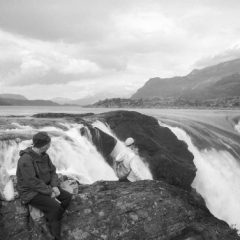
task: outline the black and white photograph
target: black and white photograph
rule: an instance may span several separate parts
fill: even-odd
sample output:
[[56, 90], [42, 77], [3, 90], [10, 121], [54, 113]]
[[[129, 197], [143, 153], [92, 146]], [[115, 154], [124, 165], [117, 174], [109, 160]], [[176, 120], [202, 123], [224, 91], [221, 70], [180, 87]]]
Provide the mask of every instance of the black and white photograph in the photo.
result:
[[240, 17], [240, 0], [47, 0], [0, 0], [0, 240], [240, 240]]

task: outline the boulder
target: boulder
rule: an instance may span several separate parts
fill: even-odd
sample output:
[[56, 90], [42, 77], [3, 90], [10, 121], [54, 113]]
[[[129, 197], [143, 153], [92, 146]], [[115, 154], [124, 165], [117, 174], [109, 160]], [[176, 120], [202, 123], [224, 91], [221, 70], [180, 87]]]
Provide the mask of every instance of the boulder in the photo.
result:
[[177, 139], [177, 137], [166, 127], [161, 127], [156, 118], [132, 111], [114, 111], [112, 112], [98, 114], [85, 118], [86, 121], [93, 121], [98, 120], [106, 122], [119, 139], [123, 141], [127, 138], [130, 137], [134, 138], [140, 155], [149, 166], [154, 179], [158, 180], [163, 179], [169, 183], [187, 189], [191, 188], [191, 184], [196, 174], [196, 168], [193, 162], [194, 155], [189, 151], [186, 143]]

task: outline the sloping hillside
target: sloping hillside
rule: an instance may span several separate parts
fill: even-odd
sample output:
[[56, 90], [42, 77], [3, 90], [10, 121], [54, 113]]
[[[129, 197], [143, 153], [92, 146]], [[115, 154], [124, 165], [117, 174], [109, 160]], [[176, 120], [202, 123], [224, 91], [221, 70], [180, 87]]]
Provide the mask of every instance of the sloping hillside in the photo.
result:
[[2, 98], [7, 99], [23, 100], [28, 100], [25, 96], [17, 94], [0, 94], [0, 99], [4, 99]]
[[5, 106], [10, 106], [8, 105], [17, 106], [57, 106], [60, 105], [52, 101], [48, 100], [29, 100], [25, 97], [21, 95], [15, 94], [0, 94], [0, 105]]
[[161, 78], [157, 77], [151, 79], [131, 97], [135, 99], [137, 98], [166, 97], [181, 97], [195, 99], [211, 99], [225, 97], [232, 97], [240, 95], [240, 59], [234, 60], [222, 63], [199, 70], [194, 70], [186, 76], [181, 77], [165, 78]]

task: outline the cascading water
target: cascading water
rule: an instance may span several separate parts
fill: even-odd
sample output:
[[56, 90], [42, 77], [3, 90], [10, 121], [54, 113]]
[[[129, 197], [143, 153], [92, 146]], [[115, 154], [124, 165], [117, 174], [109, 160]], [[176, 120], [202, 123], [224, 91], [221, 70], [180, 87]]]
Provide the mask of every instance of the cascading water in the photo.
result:
[[[113, 170], [105, 161], [102, 156], [98, 153], [96, 149], [85, 137], [81, 136], [79, 129], [83, 126], [80, 124], [68, 124], [64, 123], [65, 130], [56, 127], [50, 126], [37, 129], [33, 129], [32, 127], [24, 126], [17, 124], [12, 124], [17, 128], [4, 131], [16, 134], [24, 132], [25, 134], [32, 133], [39, 131], [47, 131], [52, 136], [51, 147], [48, 152], [53, 162], [56, 166], [58, 172], [75, 177], [80, 183], [92, 183], [98, 180], [118, 180]], [[17, 161], [19, 157], [19, 151], [31, 145], [31, 140], [27, 140], [19, 142], [18, 140], [7, 140], [5, 141], [0, 141], [0, 163], [1, 167], [5, 168], [9, 174], [15, 174]]]
[[214, 149], [206, 150], [199, 150], [192, 142], [191, 138], [185, 131], [180, 128], [176, 127], [172, 127], [159, 121], [159, 124], [162, 126], [167, 127], [176, 135], [178, 139], [186, 142], [188, 146], [189, 151], [193, 152], [194, 158], [194, 163], [197, 168], [196, 176], [191, 186], [196, 189], [206, 201], [206, 205], [213, 215], [225, 221], [229, 224], [235, 227], [240, 231], [240, 218], [239, 220], [240, 206], [239, 202], [240, 196], [240, 190], [239, 186], [240, 178], [240, 166], [236, 159], [228, 152], [226, 150], [222, 150], [218, 151]]
[[[97, 151], [95, 146], [85, 137], [81, 135], [79, 129], [84, 126], [81, 124], [58, 123], [58, 126], [52, 126], [51, 123], [47, 126], [40, 127], [24, 125], [18, 123], [12, 122], [7, 129], [1, 130], [1, 136], [11, 135], [11, 140], [4, 140], [0, 141], [0, 168], [4, 169], [3, 172], [10, 175], [15, 175], [17, 162], [19, 158], [19, 151], [30, 146], [32, 141], [30, 140], [20, 140], [17, 136], [30, 136], [39, 131], [47, 131], [51, 136], [51, 146], [48, 152], [54, 164], [57, 168], [57, 172], [74, 177], [75, 179], [84, 184], [90, 184], [99, 180], [118, 180], [113, 170], [103, 158], [101, 154]], [[135, 164], [133, 164], [134, 169], [141, 177], [141, 179], [152, 179], [152, 176], [147, 166], [135, 152]], [[127, 149], [125, 145], [114, 136], [117, 140], [116, 152], [118, 153], [123, 151], [128, 152], [132, 150]], [[113, 136], [113, 134], [107, 126], [98, 121], [94, 125], [108, 134]]]
[[240, 132], [240, 122], [239, 120], [238, 124], [235, 125], [235, 129], [239, 134]]
[[52, 146], [49, 150], [49, 153], [52, 158], [54, 163], [58, 168], [59, 172], [61, 172], [65, 174], [76, 175], [81, 183], [92, 183], [98, 180], [118, 180], [113, 170], [105, 161], [102, 156], [98, 153], [96, 149], [86, 138], [81, 136], [78, 128], [72, 128], [66, 132], [64, 138], [60, 137], [53, 138], [53, 142]]
[[5, 168], [10, 175], [14, 175], [16, 172], [16, 166], [17, 160], [19, 157], [19, 151], [22, 149], [24, 149], [31, 145], [31, 141], [30, 140], [26, 140], [19, 143], [15, 140], [9, 140], [5, 141], [0, 141], [0, 162], [1, 166]]

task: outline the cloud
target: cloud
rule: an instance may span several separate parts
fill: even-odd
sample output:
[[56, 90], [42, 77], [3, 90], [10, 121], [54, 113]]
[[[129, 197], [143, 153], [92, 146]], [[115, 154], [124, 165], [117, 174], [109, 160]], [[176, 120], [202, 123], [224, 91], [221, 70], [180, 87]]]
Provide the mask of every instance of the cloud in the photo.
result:
[[[21, 0], [17, 1], [11, 0], [8, 1], [2, 0], [0, 2], [0, 27], [8, 31], [27, 36], [27, 37], [39, 39], [47, 41], [55, 41], [59, 40], [71, 42], [95, 42], [95, 41], [105, 37], [114, 27], [111, 23], [112, 14], [117, 11], [121, 11], [122, 7], [117, 1], [101, 0], [103, 1], [87, 0], [57, 0], [41, 1]], [[124, 0], [121, 2], [127, 7], [130, 5]]]
[[[87, 79], [94, 81], [98, 78], [104, 77], [133, 69], [136, 64], [133, 60], [138, 56], [144, 54], [145, 58], [152, 53], [161, 53], [162, 56], [169, 55], [172, 51], [173, 53], [184, 51], [183, 44], [179, 47], [173, 43], [174, 36], [179, 38], [178, 44], [184, 43], [185, 35], [172, 21], [162, 15], [155, 12], [152, 14], [140, 13], [132, 14], [128, 11], [123, 14], [113, 17], [116, 28], [103, 39], [97, 43], [87, 44], [81, 42], [77, 43], [72, 43], [61, 41], [54, 42], [35, 39], [11, 33], [4, 31], [0, 31], [1, 38], [0, 41], [0, 46], [5, 49], [0, 60], [0, 69], [4, 69], [0, 74], [6, 85], [40, 85], [45, 84], [49, 85], [56, 84], [64, 84], [74, 81], [80, 81]], [[154, 23], [161, 20], [164, 24], [153, 26], [149, 32], [147, 25]], [[129, 21], [133, 24], [127, 25]], [[146, 20], [146, 25], [142, 25]]]
[[[90, 81], [86, 80], [75, 82], [69, 82], [65, 84], [52, 84], [51, 86], [47, 85], [25, 85], [19, 86], [13, 85], [9, 86], [1, 86], [1, 81], [0, 84], [1, 88], [1, 92], [6, 93], [12, 93], [21, 94], [26, 96], [30, 99], [51, 99], [55, 97], [62, 97], [76, 99], [80, 99], [91, 96], [102, 96], [102, 98], [113, 97], [130, 97], [135, 91], [136, 87], [139, 87], [139, 84], [137, 84], [137, 78], [135, 83], [133, 82], [125, 81], [124, 84], [116, 79], [115, 83], [109, 75], [108, 77]], [[120, 79], [125, 77], [121, 76]]]
[[[20, 85], [64, 83], [79, 80], [77, 79], [95, 77], [104, 72], [104, 70], [97, 63], [87, 59], [81, 58], [71, 53], [79, 46], [72, 46], [67, 44], [47, 42], [31, 39], [27, 39], [20, 36], [7, 33], [3, 31], [0, 31], [0, 46], [5, 49], [3, 50], [0, 59], [0, 74], [2, 81], [9, 85]], [[66, 51], [67, 47], [70, 50]]]
[[[115, 93], [123, 96], [135, 91], [145, 83], [150, 77], [171, 77], [177, 75], [184, 75], [191, 71], [193, 67], [202, 67], [237, 55], [238, 48], [229, 49], [240, 37], [239, 10], [240, 2], [236, 0], [229, 0], [226, 4], [225, 0], [199, 1], [185, 0], [181, 1], [135, 0], [128, 1], [124, 0], [119, 1], [107, 0], [53, 0], [43, 1], [21, 0], [0, 0], [0, 82], [2, 91], [19, 91], [33, 97], [37, 94], [42, 94], [43, 98], [48, 98], [48, 94], [57, 96], [59, 90], [65, 90], [67, 95], [79, 97], [85, 94], [95, 94], [97, 90], [107, 91], [114, 89]], [[26, 90], [31, 88], [31, 93]], [[39, 89], [44, 90], [39, 93]]]
[[208, 66], [215, 65], [219, 63], [228, 61], [240, 58], [240, 44], [236, 44], [231, 47], [215, 55], [209, 56], [198, 60], [195, 64], [195, 68], [203, 68]]

